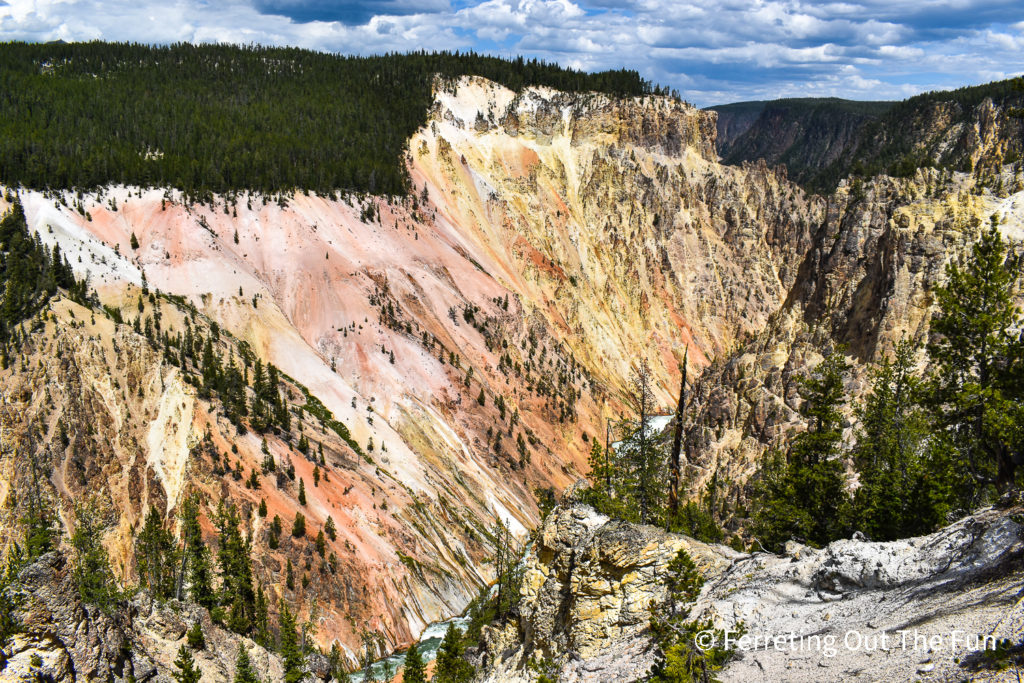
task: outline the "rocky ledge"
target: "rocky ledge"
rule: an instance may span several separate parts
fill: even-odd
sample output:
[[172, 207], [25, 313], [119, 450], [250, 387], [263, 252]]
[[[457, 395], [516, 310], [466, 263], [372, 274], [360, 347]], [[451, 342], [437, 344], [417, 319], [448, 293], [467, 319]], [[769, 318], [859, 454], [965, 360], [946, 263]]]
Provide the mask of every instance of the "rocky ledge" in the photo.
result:
[[691, 615], [710, 619], [737, 638], [745, 631], [746, 639], [736, 642], [736, 656], [719, 675], [723, 681], [921, 680], [997, 680], [1014, 672], [986, 668], [983, 649], [1006, 637], [1017, 644], [1024, 634], [1024, 509], [1017, 507], [983, 510], [928, 536], [886, 543], [856, 539], [836, 541], [822, 550], [791, 543], [783, 555], [764, 553], [745, 554], [648, 527], [613, 521], [581, 503], [558, 507], [545, 521], [525, 559], [524, 588], [518, 623], [485, 630], [478, 655], [482, 681], [531, 681], [537, 676], [529, 662], [550, 659], [563, 682], [639, 680], [654, 662], [655, 650], [648, 629], [650, 603], [664, 600], [663, 571], [678, 550], [686, 548], [707, 579]]

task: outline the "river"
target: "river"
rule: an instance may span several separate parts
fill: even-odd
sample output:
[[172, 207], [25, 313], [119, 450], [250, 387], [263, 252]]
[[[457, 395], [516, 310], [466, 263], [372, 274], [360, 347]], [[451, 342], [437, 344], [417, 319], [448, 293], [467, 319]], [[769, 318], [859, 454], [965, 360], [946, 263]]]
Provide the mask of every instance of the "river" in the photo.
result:
[[[430, 624], [421, 635], [419, 643], [420, 652], [425, 664], [434, 659], [449, 625], [454, 624], [460, 631], [464, 631], [469, 621], [468, 617], [461, 616], [447, 620]], [[398, 671], [404, 663], [405, 653], [397, 653], [375, 662], [371, 665], [372, 680], [379, 681], [389, 681]], [[365, 674], [361, 671], [350, 673], [350, 682], [355, 683], [363, 683]]]

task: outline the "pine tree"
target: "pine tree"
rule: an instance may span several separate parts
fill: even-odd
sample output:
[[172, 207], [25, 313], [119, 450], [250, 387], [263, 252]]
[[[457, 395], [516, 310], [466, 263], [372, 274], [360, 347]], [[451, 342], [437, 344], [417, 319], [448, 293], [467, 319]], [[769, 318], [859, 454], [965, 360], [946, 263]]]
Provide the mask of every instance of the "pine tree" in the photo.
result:
[[301, 512], [297, 512], [293, 523], [292, 536], [296, 538], [300, 538], [304, 536], [306, 531], [306, 522], [305, 517]]
[[136, 236], [133, 231], [130, 236], [130, 246], [132, 250], [138, 250], [140, 245]]
[[76, 507], [75, 515], [76, 521], [75, 531], [70, 540], [75, 552], [73, 567], [73, 576], [83, 603], [94, 605], [105, 611], [111, 611], [119, 597], [110, 567], [108, 555], [105, 547], [102, 543], [103, 531], [103, 522], [93, 500]]
[[196, 669], [193, 657], [191, 652], [187, 646], [182, 645], [179, 650], [177, 659], [175, 660], [174, 665], [178, 670], [172, 673], [173, 678], [180, 683], [199, 683], [201, 676], [200, 672]]
[[654, 434], [650, 422], [654, 410], [653, 375], [646, 359], [642, 359], [639, 365], [632, 373], [627, 401], [635, 416], [630, 432], [617, 449], [621, 454], [620, 466], [624, 470], [621, 474], [625, 487], [619, 492], [623, 494], [620, 498], [632, 498], [632, 504], [626, 508], [627, 514], [634, 508], [637, 521], [644, 523], [654, 522], [655, 512], [660, 510], [662, 501], [667, 492], [666, 483], [666, 461], [659, 435]]
[[301, 477], [299, 480], [298, 501], [300, 505], [305, 506], [307, 503], [305, 488], [303, 479]]
[[182, 566], [182, 572], [179, 578], [179, 586], [186, 571], [189, 581], [189, 595], [194, 602], [209, 609], [215, 605], [216, 597], [212, 585], [212, 573], [209, 550], [203, 540], [201, 525], [199, 519], [199, 500], [197, 495], [193, 494], [186, 499], [182, 507], [181, 517], [182, 535], [184, 544]]
[[219, 506], [216, 521], [219, 533], [219, 545], [218, 560], [221, 581], [220, 604], [226, 608], [228, 617], [228, 627], [237, 632], [245, 634], [251, 631], [255, 608], [255, 594], [253, 586], [252, 571], [249, 542], [240, 532], [240, 521], [235, 504], [224, 504], [222, 500]]
[[26, 561], [31, 561], [52, 550], [58, 533], [54, 521], [43, 500], [35, 458], [32, 448], [27, 449], [31, 477], [26, 515], [20, 520], [25, 528], [24, 543], [24, 553]]
[[852, 526], [864, 532], [873, 540], [886, 541], [929, 533], [943, 522], [949, 508], [950, 486], [954, 478], [941, 443], [928, 443], [930, 431], [926, 414], [917, 406], [921, 387], [913, 374], [914, 346], [905, 341], [898, 346], [892, 359], [885, 358], [872, 373], [871, 390], [857, 409], [860, 425], [857, 431], [857, 444], [852, 453], [860, 484], [855, 493]]
[[200, 650], [205, 649], [205, 637], [203, 633], [200, 621], [196, 620], [188, 630], [186, 635], [188, 647], [194, 650]]
[[435, 672], [431, 679], [432, 683], [467, 683], [473, 676], [473, 667], [463, 658], [464, 648], [460, 632], [453, 624], [449, 624], [441, 645], [437, 652]]
[[425, 670], [425, 664], [419, 651], [417, 642], [413, 642], [410, 646], [405, 655], [403, 673], [403, 683], [426, 683]]
[[236, 667], [233, 683], [260, 683], [260, 679], [257, 675], [244, 644], [240, 642], [238, 648], [238, 652], [236, 660]]
[[295, 617], [284, 600], [279, 602], [279, 628], [280, 632], [278, 652], [281, 656], [286, 683], [298, 683], [305, 677], [305, 661], [300, 644]]
[[257, 590], [255, 604], [253, 626], [253, 638], [256, 643], [268, 649], [272, 648], [272, 643], [270, 635], [267, 598], [264, 590], [261, 585]]
[[848, 502], [845, 486], [845, 469], [839, 457], [842, 434], [842, 415], [840, 410], [845, 401], [844, 376], [849, 366], [840, 350], [835, 350], [817, 367], [813, 376], [798, 379], [803, 402], [799, 410], [808, 423], [807, 430], [795, 437], [786, 456], [776, 453], [767, 455], [757, 483], [754, 502], [754, 531], [763, 545], [770, 549], [780, 548], [788, 539], [797, 538], [817, 547], [843, 536]]
[[173, 597], [175, 588], [175, 575], [178, 560], [172, 532], [164, 525], [163, 520], [155, 505], [151, 505], [145, 519], [143, 527], [136, 540], [135, 553], [140, 581], [156, 598], [167, 599]]
[[347, 658], [343, 651], [336, 641], [332, 645], [328, 656], [329, 670], [332, 679], [337, 683], [349, 683], [350, 679], [347, 669]]
[[952, 263], [947, 268], [948, 283], [935, 291], [939, 312], [933, 317], [928, 350], [934, 369], [929, 382], [931, 406], [939, 432], [950, 443], [958, 459], [974, 481], [972, 503], [976, 502], [986, 487], [993, 485], [1000, 493], [1013, 484], [1019, 461], [1024, 453], [1024, 435], [1019, 427], [1024, 421], [1024, 391], [1019, 380], [1024, 359], [1022, 345], [1015, 332], [1022, 324], [1021, 313], [1013, 301], [1021, 264], [1007, 260], [1007, 248], [998, 231], [998, 217], [993, 215], [989, 229], [982, 234], [963, 265]]

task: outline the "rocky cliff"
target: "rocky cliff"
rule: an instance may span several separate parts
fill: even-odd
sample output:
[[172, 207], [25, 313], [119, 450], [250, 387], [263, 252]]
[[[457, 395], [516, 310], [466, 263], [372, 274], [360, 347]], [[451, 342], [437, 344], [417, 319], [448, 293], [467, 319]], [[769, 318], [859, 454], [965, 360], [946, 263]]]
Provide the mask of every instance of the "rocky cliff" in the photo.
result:
[[851, 150], [867, 125], [879, 119], [894, 103], [890, 102], [858, 102], [833, 98], [798, 98], [761, 102], [747, 102], [711, 107], [718, 115], [717, 126], [718, 132], [717, 149], [725, 164], [739, 164], [745, 161], [763, 160], [770, 165], [785, 165], [790, 178], [799, 183], [812, 182], [821, 171], [835, 163]]
[[711, 108], [719, 113], [718, 150], [726, 163], [735, 164], [764, 159], [768, 164], [786, 164], [790, 177], [812, 191], [831, 192], [850, 174], [872, 176], [881, 173], [909, 178], [920, 166], [974, 172], [982, 178], [1007, 163], [1017, 163], [1021, 157], [1022, 121], [1011, 113], [1024, 102], [1024, 95], [1011, 80], [916, 96], [901, 102], [859, 102], [831, 99], [798, 99], [741, 103]]
[[[492, 523], [500, 518], [521, 536], [536, 523], [535, 486], [563, 487], [583, 476], [590, 437], [604, 433], [605, 417], [618, 415], [631, 368], [645, 356], [655, 369], [659, 402], [670, 406], [685, 349], [695, 371], [762, 328], [796, 282], [798, 263], [826, 209], [762, 165], [730, 169], [714, 161], [714, 117], [667, 98], [616, 99], [535, 89], [516, 93], [477, 78], [439, 87], [428, 125], [410, 140], [408, 161], [416, 192], [409, 198], [240, 195], [191, 204], [172, 190], [114, 187], [92, 194], [20, 191], [30, 227], [48, 247], [57, 243], [108, 309], [91, 311], [61, 299], [24, 327], [27, 340], [17, 361], [2, 372], [4, 538], [20, 534], [18, 489], [29, 480], [32, 460], [46, 473], [45, 497], [70, 529], [74, 503], [93, 498], [108, 522], [106, 542], [121, 583], [136, 582], [134, 537], [151, 505], [173, 521], [186, 494], [201, 493], [207, 533], [219, 499], [238, 504], [253, 544], [257, 580], [308, 617], [315, 604], [320, 645], [338, 640], [355, 656], [361, 629], [380, 632], [386, 649], [409, 642], [430, 622], [459, 612], [489, 575]], [[222, 404], [201, 392], [201, 376], [177, 368], [161, 335], [177, 339], [189, 329], [216, 338], [215, 350], [225, 363], [258, 360], [280, 367], [291, 427], [264, 435], [233, 423]], [[304, 513], [311, 535], [268, 547], [268, 518], [290, 519]], [[310, 540], [331, 518], [340, 532], [320, 555]], [[294, 480], [261, 471], [264, 453], [294, 468]], [[294, 589], [283, 586], [287, 561], [298, 568]], [[305, 484], [307, 504], [298, 503], [298, 481]], [[255, 513], [262, 499], [269, 517]], [[297, 449], [305, 437], [313, 452]]]
[[[16, 361], [2, 371], [0, 494], [3, 540], [17, 538], [33, 465], [44, 473], [44, 497], [70, 531], [73, 505], [87, 497], [98, 505], [108, 526], [105, 539], [119, 581], [130, 586], [138, 580], [133, 541], [150, 506], [173, 521], [186, 494], [200, 493], [208, 538], [218, 499], [240, 508], [260, 584], [315, 622], [318, 645], [342, 644], [355, 661], [361, 630], [379, 632], [386, 650], [406, 644], [430, 622], [460, 612], [479, 587], [492, 580], [493, 522], [499, 518], [522, 538], [538, 521], [533, 488], [563, 488], [584, 476], [590, 444], [623, 409], [623, 390], [640, 359], [651, 361], [658, 403], [667, 411], [674, 405], [684, 353], [697, 377], [687, 477], [694, 492], [717, 470], [739, 487], [764, 449], [797, 427], [792, 375], [813, 365], [825, 344], [844, 342], [861, 362], [879, 357], [903, 334], [926, 335], [931, 287], [992, 211], [1005, 216], [1004, 232], [1019, 242], [1024, 204], [1011, 166], [998, 168], [1002, 191], [986, 176], [924, 170], [909, 178], [850, 183], [828, 197], [811, 196], [763, 163], [723, 166], [715, 154], [715, 116], [665, 97], [618, 99], [533, 88], [517, 93], [475, 77], [439, 85], [427, 125], [410, 139], [406, 159], [416, 192], [408, 198], [232, 195], [192, 204], [172, 190], [114, 187], [95, 193], [19, 191], [31, 228], [48, 247], [58, 243], [79, 275], [88, 276], [106, 309], [90, 310], [60, 298], [23, 327], [26, 340]], [[161, 333], [177, 339], [191, 329], [211, 338], [224, 362], [275, 364], [291, 426], [261, 434], [204, 391], [197, 369], [179, 367]], [[301, 511], [312, 533], [269, 547], [268, 520], [276, 514], [287, 523]], [[639, 602], [613, 606], [625, 632], [642, 625]], [[666, 554], [655, 550], [636, 584], [643, 593]], [[618, 562], [614, 539], [602, 534], [589, 551]], [[339, 531], [320, 553], [311, 539], [331, 519]], [[293, 469], [294, 478], [262, 471], [266, 455]], [[565, 643], [585, 643], [592, 635], [570, 629], [558, 632]], [[727, 551], [707, 548], [707, 563], [733, 562]], [[284, 578], [289, 561], [297, 570], [293, 587]], [[166, 660], [149, 657], [164, 676]], [[533, 573], [537, 595], [548, 591]]]
[[1019, 507], [982, 511], [928, 536], [887, 543], [843, 539], [817, 551], [792, 542], [782, 556], [764, 553], [744, 554], [652, 528], [612, 521], [583, 505], [571, 504], [557, 508], [545, 521], [525, 559], [524, 594], [518, 621], [502, 629], [485, 629], [479, 657], [482, 681], [533, 681], [538, 661], [549, 660], [561, 681], [639, 681], [654, 661], [655, 647], [649, 631], [650, 607], [665, 602], [664, 571], [679, 549], [689, 553], [706, 581], [690, 613], [695, 619], [709, 619], [738, 639], [744, 631], [748, 637], [735, 646], [734, 659], [718, 674], [723, 681], [902, 680], [923, 676], [936, 680], [1000, 680], [999, 670], [987, 667], [984, 652], [1001, 639], [1021, 640], [1024, 629], [1019, 590], [1024, 574], [1024, 520]]

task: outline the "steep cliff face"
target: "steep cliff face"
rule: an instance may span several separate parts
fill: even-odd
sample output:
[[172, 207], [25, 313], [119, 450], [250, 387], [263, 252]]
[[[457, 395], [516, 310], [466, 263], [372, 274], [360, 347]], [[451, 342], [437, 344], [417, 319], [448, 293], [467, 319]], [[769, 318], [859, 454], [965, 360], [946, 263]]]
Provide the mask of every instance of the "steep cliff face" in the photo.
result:
[[[827, 208], [760, 165], [730, 169], [714, 162], [714, 117], [665, 98], [618, 100], [533, 89], [517, 94], [477, 78], [439, 89], [429, 124], [408, 144], [415, 199], [362, 198], [347, 201], [300, 194], [279, 201], [245, 194], [189, 205], [171, 191], [117, 187], [92, 195], [20, 193], [31, 227], [47, 245], [59, 244], [79, 275], [87, 274], [110, 313], [92, 313], [62, 300], [45, 311], [17, 362], [3, 372], [5, 535], [20, 534], [14, 492], [28, 480], [28, 452], [49, 476], [48, 499], [70, 526], [72, 503], [90, 495], [98, 498], [110, 524], [107, 541], [119, 578], [135, 581], [134, 536], [149, 505], [173, 517], [189, 492], [202, 493], [207, 531], [219, 498], [238, 504], [254, 544], [257, 579], [308, 616], [316, 604], [318, 641], [356, 647], [361, 628], [382, 632], [388, 648], [406, 643], [430, 621], [459, 612], [489, 575], [490, 525], [500, 517], [519, 535], [535, 523], [534, 486], [563, 487], [582, 476], [590, 437], [604, 432], [604, 417], [618, 413], [631, 367], [646, 356], [655, 368], [660, 402], [670, 407], [684, 350], [698, 369], [762, 328], [796, 282], [799, 262]], [[264, 460], [262, 435], [232, 424], [221, 405], [165, 358], [168, 351], [131, 328], [135, 318], [177, 338], [186, 328], [221, 333], [216, 347], [225, 362], [250, 356], [281, 368], [292, 426], [265, 436], [272, 457], [295, 468], [295, 480], [260, 472], [260, 489], [245, 485]], [[278, 514], [287, 525], [298, 511], [306, 515], [312, 534], [268, 548], [268, 519]], [[330, 517], [340, 531], [321, 557], [309, 539]], [[294, 590], [282, 587], [286, 561], [299, 568]], [[297, 502], [298, 479], [304, 480], [308, 504]], [[302, 434], [312, 443], [312, 453], [297, 450]], [[269, 517], [254, 513], [262, 498]], [[317, 462], [325, 478], [313, 486]]]
[[1024, 94], [1015, 89], [1013, 81], [1003, 81], [951, 91], [928, 93], [899, 102], [859, 102], [830, 99], [823, 100], [803, 99], [740, 103], [711, 108], [719, 112], [719, 152], [726, 163], [736, 164], [763, 159], [770, 164], [786, 164], [790, 178], [815, 191], [832, 193], [840, 182], [852, 173], [870, 176], [881, 173], [911, 178], [917, 168], [924, 166], [976, 173], [980, 178], [996, 172], [1006, 163], [1016, 163], [1021, 158], [1022, 121], [1010, 113], [1024, 102]]
[[[785, 301], [762, 331], [708, 369], [695, 386], [693, 426], [689, 432], [689, 452], [694, 455], [688, 471], [693, 492], [698, 492], [714, 472], [735, 483], [744, 482], [755, 469], [766, 447], [783, 446], [791, 432], [802, 429], [795, 376], [808, 373], [835, 345], [844, 344], [853, 366], [847, 389], [854, 398], [865, 390], [867, 365], [890, 353], [901, 339], [925, 343], [934, 303], [931, 291], [945, 280], [945, 265], [966, 251], [993, 214], [1016, 256], [1024, 252], [1024, 234], [1020, 231], [1024, 192], [1004, 196], [981, 189], [983, 184], [973, 175], [922, 169], [910, 180], [879, 176], [868, 182], [846, 184], [829, 198], [825, 219], [800, 263], [798, 276]], [[1009, 184], [1016, 172], [1008, 165], [1001, 170], [1001, 179]], [[742, 496], [739, 486], [732, 493]]]
[[737, 639], [744, 630], [750, 637], [735, 648], [735, 657], [718, 676], [725, 681], [817, 681], [859, 675], [871, 680], [908, 680], [926, 674], [941, 680], [998, 678], [998, 672], [985, 667], [983, 651], [1006, 637], [1016, 642], [1024, 633], [1018, 594], [1024, 555], [1024, 535], [1019, 508], [982, 511], [932, 535], [885, 544], [843, 539], [818, 551], [792, 543], [782, 557], [765, 553], [743, 554], [651, 528], [611, 521], [583, 505], [566, 505], [547, 518], [525, 560], [524, 596], [518, 621], [502, 630], [485, 629], [479, 658], [482, 681], [533, 681], [537, 662], [547, 659], [562, 681], [639, 681], [654, 662], [655, 651], [648, 627], [651, 606], [665, 603], [664, 568], [680, 549], [689, 553], [706, 581], [689, 614], [695, 619], [708, 619]]
[[865, 126], [876, 120], [895, 103], [889, 102], [859, 102], [828, 98], [824, 99], [786, 99], [767, 102], [745, 102], [710, 108], [718, 114], [718, 151], [724, 163], [737, 164], [747, 161], [763, 160], [771, 166], [782, 164], [786, 166], [789, 177], [800, 184], [811, 181], [825, 168], [835, 163], [854, 146]]

